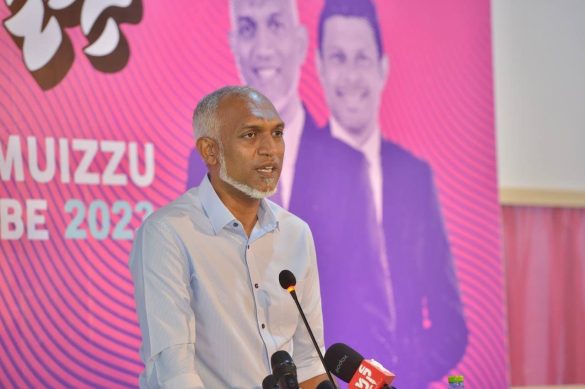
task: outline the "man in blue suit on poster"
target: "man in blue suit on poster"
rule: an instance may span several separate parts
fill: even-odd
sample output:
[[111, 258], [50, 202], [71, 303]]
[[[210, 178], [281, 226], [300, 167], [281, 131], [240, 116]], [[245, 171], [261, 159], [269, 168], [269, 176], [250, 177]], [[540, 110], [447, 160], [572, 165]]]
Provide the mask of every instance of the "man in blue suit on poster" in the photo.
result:
[[[230, 43], [242, 81], [265, 94], [272, 101], [286, 125], [284, 133], [286, 152], [277, 193], [272, 199], [307, 222], [313, 232], [317, 253], [319, 271], [329, 275], [322, 289], [325, 323], [340, 324], [344, 316], [337, 316], [336, 306], [344, 306], [344, 301], [338, 301], [336, 286], [348, 287], [343, 278], [337, 279], [333, 276], [339, 271], [338, 260], [342, 258], [357, 266], [364, 258], [374, 258], [378, 256], [376, 238], [370, 235], [367, 226], [373, 223], [374, 214], [365, 174], [365, 160], [361, 154], [318, 127], [310, 113], [301, 101], [298, 90], [302, 64], [305, 60], [308, 43], [307, 31], [299, 21], [295, 0], [258, 1], [254, 0], [230, 0], [231, 22]], [[198, 184], [207, 171], [198, 154], [195, 150], [190, 156], [187, 189]]]
[[[464, 353], [468, 334], [462, 311], [461, 300], [431, 171], [429, 165], [394, 143], [382, 139], [377, 116], [382, 93], [389, 69], [388, 59], [383, 51], [380, 28], [374, 5], [368, 0], [326, 0], [319, 22], [317, 65], [331, 114], [326, 131], [363, 154], [368, 161], [367, 180], [374, 198], [376, 221], [371, 227], [372, 235], [380, 236], [380, 260], [355, 266], [342, 257], [337, 264], [340, 269], [353, 268], [352, 283], [371, 280], [373, 267], [385, 277], [359, 293], [340, 291], [337, 298], [352, 307], [360, 307], [366, 302], [377, 302], [380, 309], [363, 309], [346, 316], [343, 324], [335, 323], [324, 326], [327, 342], [355, 340], [354, 347], [367, 357], [373, 357], [397, 375], [396, 386], [412, 389], [426, 388], [430, 382], [439, 379], [458, 363]], [[336, 277], [321, 271], [322, 284], [330, 277]], [[362, 326], [363, 336], [355, 337], [355, 329]], [[324, 311], [330, 302], [324, 300]], [[368, 269], [368, 274], [362, 275], [363, 269]]]

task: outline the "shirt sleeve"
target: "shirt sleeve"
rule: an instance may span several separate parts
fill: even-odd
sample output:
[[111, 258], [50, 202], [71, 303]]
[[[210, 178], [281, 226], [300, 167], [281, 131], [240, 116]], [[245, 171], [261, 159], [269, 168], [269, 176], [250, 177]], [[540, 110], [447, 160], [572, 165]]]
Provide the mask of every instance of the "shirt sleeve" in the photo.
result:
[[[307, 226], [307, 245], [309, 245], [309, 253], [308, 268], [303, 285], [303, 289], [297, 291], [300, 304], [310, 325], [318, 345], [323, 354], [325, 350], [324, 343], [323, 322], [319, 281], [317, 263], [314, 244], [311, 232]], [[300, 317], [293, 339], [293, 359], [297, 368], [297, 373], [298, 381], [301, 382], [322, 374], [326, 374], [321, 361], [304, 324]]]
[[130, 269], [134, 281], [136, 306], [142, 336], [141, 357], [145, 365], [145, 369], [140, 378], [140, 387], [145, 388], [202, 388], [203, 386], [195, 365], [195, 315], [191, 306], [192, 294], [190, 286], [190, 268], [187, 255], [182, 243], [176, 234], [168, 225], [157, 219], [148, 219], [137, 232], [130, 258]]

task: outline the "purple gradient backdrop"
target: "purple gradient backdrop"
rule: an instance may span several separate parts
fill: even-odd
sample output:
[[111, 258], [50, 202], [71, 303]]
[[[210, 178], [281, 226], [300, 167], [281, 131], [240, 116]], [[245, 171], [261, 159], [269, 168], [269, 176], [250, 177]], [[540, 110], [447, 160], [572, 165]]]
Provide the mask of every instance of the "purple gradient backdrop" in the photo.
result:
[[[65, 240], [64, 231], [73, 216], [62, 211], [66, 200], [77, 197], [87, 204], [98, 198], [109, 204], [121, 199], [133, 205], [145, 198], [158, 208], [183, 192], [187, 173], [187, 158], [192, 149], [191, 116], [195, 104], [203, 95], [223, 85], [240, 83], [228, 44], [229, 19], [227, 2], [186, 0], [174, 2], [145, 2], [143, 19], [138, 25], [121, 25], [130, 45], [131, 55], [128, 65], [118, 73], [106, 74], [95, 71], [81, 51], [86, 42], [78, 27], [66, 30], [72, 40], [76, 57], [71, 70], [57, 87], [43, 93], [24, 67], [21, 52], [4, 28], [0, 28], [0, 141], [5, 149], [9, 135], [36, 136], [44, 148], [44, 137], [103, 139], [153, 143], [156, 151], [156, 174], [154, 183], [146, 189], [131, 184], [121, 187], [62, 184], [58, 177], [46, 184], [34, 183], [27, 173], [24, 182], [0, 181], [1, 198], [48, 199], [47, 223], [51, 237], [50, 241], [0, 240], [0, 348], [0, 387], [133, 387], [142, 368], [138, 355], [140, 336], [134, 307], [133, 288], [127, 265], [131, 241], [110, 240]], [[500, 224], [496, 182], [490, 18], [490, 1], [456, 0], [449, 2], [415, 0], [406, 2], [377, 1], [386, 52], [390, 55], [391, 71], [383, 98], [380, 119], [383, 134], [429, 162], [433, 168], [460, 284], [470, 337], [465, 357], [455, 371], [465, 375], [469, 387], [507, 388], [507, 372], [503, 282], [499, 238]], [[301, 96], [319, 124], [324, 124], [328, 114], [314, 64], [317, 19], [322, 1], [302, 2], [300, 15], [310, 34], [310, 49], [302, 71]], [[91, 167], [93, 171], [103, 171], [107, 160], [102, 154]], [[10, 17], [7, 6], [0, 4], [0, 18]], [[136, 228], [141, 216], [136, 212], [129, 227]], [[119, 171], [129, 171], [125, 161]], [[72, 154], [78, 163], [80, 155]]]

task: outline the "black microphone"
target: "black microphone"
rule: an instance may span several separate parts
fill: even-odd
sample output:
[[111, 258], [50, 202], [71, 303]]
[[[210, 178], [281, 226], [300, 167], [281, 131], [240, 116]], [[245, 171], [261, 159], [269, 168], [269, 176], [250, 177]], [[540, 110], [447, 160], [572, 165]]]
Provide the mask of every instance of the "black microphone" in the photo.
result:
[[274, 353], [271, 358], [271, 363], [273, 375], [280, 389], [299, 389], [297, 377], [296, 367], [290, 355], [285, 351], [281, 350]]
[[328, 380], [324, 380], [326, 381], [322, 381], [316, 388], [317, 389], [336, 389], [336, 387]]
[[296, 285], [296, 278], [292, 272], [288, 270], [284, 270], [280, 272], [279, 277], [279, 282], [282, 288], [287, 289], [287, 290], [291, 287], [293, 288], [288, 292], [294, 292], [294, 288]]
[[271, 374], [267, 376], [266, 376], [262, 382], [262, 389], [279, 389], [278, 383], [276, 377], [273, 377], [275, 376]]
[[373, 360], [365, 360], [363, 356], [348, 346], [342, 343], [337, 343], [328, 348], [325, 354], [325, 362], [328, 368], [338, 377], [345, 382], [349, 383], [349, 389], [367, 387], [373, 389], [385, 389], [394, 388], [389, 386], [396, 375], [390, 372], [377, 362]]
[[322, 354], [316, 341], [312, 331], [307, 320], [298, 300], [295, 289], [296, 283], [296, 278], [292, 272], [288, 270], [282, 270], [279, 275], [279, 282], [282, 288], [287, 290], [292, 297], [298, 309], [305, 326], [307, 329], [313, 344], [316, 350], [329, 379], [330, 383], [335, 387], [335, 384], [330, 372], [326, 365]]
[[325, 362], [328, 368], [340, 379], [345, 382], [350, 382], [353, 376], [359, 367], [364, 358], [361, 354], [349, 347], [341, 343], [336, 343], [327, 349], [325, 355]]

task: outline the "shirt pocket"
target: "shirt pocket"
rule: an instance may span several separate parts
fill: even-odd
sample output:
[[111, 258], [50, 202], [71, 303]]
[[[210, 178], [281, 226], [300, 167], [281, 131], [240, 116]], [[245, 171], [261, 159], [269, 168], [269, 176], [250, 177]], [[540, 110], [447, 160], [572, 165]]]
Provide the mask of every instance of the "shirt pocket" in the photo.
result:
[[298, 326], [302, 320], [295, 303], [289, 292], [282, 290], [282, 293], [277, 293], [269, 311], [269, 324], [273, 331], [273, 335], [280, 339], [276, 343], [284, 344], [292, 340], [292, 338]]

